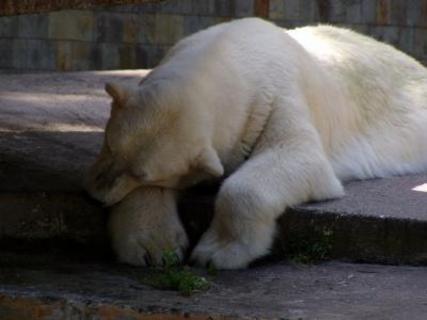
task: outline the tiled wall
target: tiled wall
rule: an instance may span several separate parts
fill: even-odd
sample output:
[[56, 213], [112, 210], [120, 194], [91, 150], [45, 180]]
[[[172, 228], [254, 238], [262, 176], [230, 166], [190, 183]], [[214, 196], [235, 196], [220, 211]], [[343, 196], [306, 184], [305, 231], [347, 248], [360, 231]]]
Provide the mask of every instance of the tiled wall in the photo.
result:
[[10, 17], [0, 17], [0, 71], [76, 70], [132, 68], [148, 68], [154, 66], [171, 46], [182, 37], [214, 24], [235, 18], [258, 15], [285, 27], [290, 27], [316, 23], [320, 22], [346, 26], [393, 44], [427, 64], [427, 0], [168, 0], [159, 3], [101, 8], [94, 10], [67, 10], [35, 15], [26, 15]]

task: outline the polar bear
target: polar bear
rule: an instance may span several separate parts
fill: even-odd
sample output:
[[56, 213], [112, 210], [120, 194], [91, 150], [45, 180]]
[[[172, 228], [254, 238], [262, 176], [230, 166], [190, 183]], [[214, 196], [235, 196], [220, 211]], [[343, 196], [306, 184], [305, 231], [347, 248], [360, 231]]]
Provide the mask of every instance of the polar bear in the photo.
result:
[[160, 64], [137, 86], [133, 88], [107, 83], [106, 90], [113, 98], [111, 116], [106, 127], [103, 148], [89, 175], [89, 191], [96, 198], [113, 207], [110, 223], [114, 247], [121, 261], [136, 265], [161, 264], [163, 250], [175, 250], [181, 258], [189, 242], [177, 214], [176, 198], [181, 190], [204, 180], [223, 179], [216, 201], [213, 222], [191, 254], [192, 259], [202, 265], [210, 263], [219, 268], [243, 268], [255, 259], [268, 253], [274, 239], [276, 218], [287, 208], [309, 200], [322, 200], [344, 196], [342, 182], [351, 179], [363, 179], [419, 172], [427, 169], [427, 69], [412, 58], [388, 45], [349, 30], [328, 26], [317, 26], [286, 30], [257, 18], [247, 18], [214, 26], [183, 39], [174, 46]]

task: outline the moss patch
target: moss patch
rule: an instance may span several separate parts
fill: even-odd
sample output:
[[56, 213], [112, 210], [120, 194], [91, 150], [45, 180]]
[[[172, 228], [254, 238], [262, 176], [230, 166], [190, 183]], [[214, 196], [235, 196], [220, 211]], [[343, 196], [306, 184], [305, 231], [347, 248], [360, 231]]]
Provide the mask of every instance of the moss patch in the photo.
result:
[[333, 231], [327, 228], [322, 228], [313, 233], [310, 237], [293, 237], [291, 241], [289, 241], [287, 250], [289, 259], [296, 263], [311, 264], [326, 260], [330, 258], [332, 249]]
[[210, 281], [204, 277], [193, 272], [189, 267], [181, 265], [179, 260], [175, 253], [171, 252], [166, 252], [163, 254], [164, 266], [160, 268], [153, 269], [151, 274], [143, 277], [140, 281], [155, 288], [167, 290], [175, 290], [186, 296], [189, 296], [195, 293], [207, 290], [210, 286]]

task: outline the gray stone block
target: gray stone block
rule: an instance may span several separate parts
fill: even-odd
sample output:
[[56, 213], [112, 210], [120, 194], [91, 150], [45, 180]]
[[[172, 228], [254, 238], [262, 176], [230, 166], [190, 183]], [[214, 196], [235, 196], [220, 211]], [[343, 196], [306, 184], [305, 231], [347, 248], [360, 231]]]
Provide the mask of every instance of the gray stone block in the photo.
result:
[[120, 67], [120, 63], [119, 44], [111, 43], [101, 43], [98, 48], [99, 48], [101, 61], [102, 69], [106, 70], [113, 69], [117, 69]]
[[345, 0], [330, 0], [330, 10], [328, 22], [334, 22], [332, 23], [341, 22], [346, 22], [346, 5]]
[[160, 9], [159, 7], [159, 3], [144, 3], [146, 4], [128, 5], [129, 8], [130, 6], [129, 12], [138, 13], [146, 13], [144, 14], [153, 13], [158, 13]]
[[[160, 2], [157, 4], [158, 10], [155, 12], [174, 14], [191, 14], [193, 11], [194, 1], [192, 0], [170, 0], [166, 1]], [[205, 1], [204, 1], [203, 0], [198, 2], [205, 2], [206, 1], [209, 2], [209, 0], [205, 0]]]
[[[132, 13], [137, 12], [138, 6], [136, 5], [131, 5], [119, 5], [115, 6], [101, 7], [95, 8], [96, 11], [101, 12], [107, 12], [126, 13]], [[147, 6], [150, 6], [150, 4], [147, 4]]]
[[120, 69], [132, 69], [136, 68], [136, 63], [135, 65], [136, 57], [136, 52], [135, 45], [127, 44], [123, 44], [119, 47], [120, 65]]
[[102, 56], [101, 45], [103, 44], [97, 43], [93, 43], [91, 47], [89, 58], [90, 62], [90, 69], [95, 70], [101, 70], [103, 69], [102, 62]]
[[123, 28], [122, 39], [121, 39], [123, 43], [134, 44], [138, 42], [139, 41], [140, 25], [140, 16], [136, 14], [126, 14], [126, 15], [123, 20]]
[[28, 70], [36, 70], [51, 71], [55, 70], [56, 66], [55, 62], [56, 60], [55, 44], [48, 40], [26, 40], [27, 44], [28, 56]]
[[372, 36], [378, 40], [392, 45], [397, 47], [399, 43], [400, 39], [399, 38], [399, 33], [400, 29], [398, 27], [392, 26], [375, 26], [370, 28], [370, 32], [371, 36]]
[[158, 14], [155, 18], [155, 43], [158, 45], [171, 45], [175, 43], [184, 36], [183, 23], [184, 17], [180, 15], [168, 15]]
[[317, 1], [307, 0], [301, 0], [300, 3], [300, 9], [299, 7], [300, 13], [300, 20], [302, 20], [306, 24], [315, 22], [319, 22], [320, 18], [319, 15], [319, 5]]
[[11, 39], [0, 39], [0, 68], [7, 69], [11, 68], [13, 64], [13, 49], [12, 51], [13, 45], [13, 40]]
[[91, 65], [90, 58], [92, 47], [93, 44], [85, 42], [72, 42], [71, 45], [71, 50], [72, 56], [71, 60], [72, 70], [89, 70]]
[[235, 16], [239, 18], [242, 17], [254, 16], [254, 0], [235, 0]]
[[234, 2], [233, 1], [225, 0], [216, 0], [215, 3], [215, 15], [218, 16], [224, 16], [229, 17], [234, 16], [235, 8]]
[[405, 25], [407, 20], [407, 11], [408, 5], [407, 0], [394, 0], [390, 2], [391, 5], [390, 22], [393, 25], [402, 26], [400, 25]]
[[18, 32], [18, 20], [19, 16], [11, 16], [7, 17], [0, 17], [0, 37], [13, 37], [17, 36]]
[[376, 15], [377, 1], [375, 0], [361, 0], [361, 21], [362, 23], [373, 24], [376, 22]]
[[421, 15], [421, 2], [418, 0], [408, 0], [407, 3], [407, 7], [406, 24], [410, 26], [417, 26]]
[[224, 19], [214, 17], [192, 16], [186, 16], [185, 18], [184, 16], [183, 27], [183, 31], [185, 36], [196, 32], [224, 21]]
[[[140, 13], [147, 14], [151, 13], [168, 14], [190, 14], [192, 11], [192, 0], [166, 0], [168, 1], [163, 1], [155, 3], [150, 3], [131, 5], [127, 6], [127, 12], [134, 13]], [[199, 2], [204, 2], [203, 0]], [[124, 10], [120, 12], [125, 12]]]
[[116, 13], [103, 12], [95, 14], [96, 25], [95, 38], [97, 42], [111, 42], [118, 43], [122, 42], [123, 36], [123, 21], [127, 16], [126, 14]]
[[391, 0], [377, 0], [377, 4], [376, 13], [377, 11], [376, 18], [376, 24], [379, 25], [386, 25], [390, 24], [391, 18]]
[[413, 51], [416, 58], [420, 60], [426, 60], [427, 58], [427, 29], [423, 28], [416, 28], [414, 31], [414, 47]]
[[20, 39], [14, 39], [12, 46], [13, 55], [12, 60], [12, 67], [15, 69], [20, 70], [25, 69], [23, 70], [28, 70], [29, 66], [29, 60], [28, 41]]
[[351, 25], [348, 25], [342, 26], [355, 31], [359, 33], [369, 35], [369, 26], [365, 24], [355, 24]]
[[72, 42], [70, 41], [63, 41], [59, 40], [54, 42], [56, 47], [56, 69], [59, 71], [68, 71], [72, 70]]
[[288, 29], [292, 29], [298, 27], [300, 24], [299, 25], [297, 21], [282, 20], [278, 20], [280, 21], [273, 21], [276, 25], [282, 28]]
[[277, 21], [281, 21], [285, 19], [285, 14], [284, 16], [285, 8], [285, 2], [282, 0], [270, 0], [269, 7], [269, 19]]
[[153, 68], [158, 65], [161, 60], [165, 55], [169, 49], [169, 47], [167, 46], [156, 46], [144, 45], [140, 45], [136, 50], [137, 59], [137, 63], [143, 65], [147, 68]]
[[287, 20], [296, 21], [301, 20], [301, 6], [300, 0], [289, 0], [285, 1], [285, 17], [284, 15], [285, 20]]
[[63, 10], [49, 13], [49, 38], [61, 40], [69, 40], [92, 41], [94, 40], [94, 12], [87, 10]]
[[406, 24], [410, 26], [425, 27], [427, 27], [427, 3], [426, 1], [414, 0], [407, 0], [406, 3], [406, 9], [407, 13], [406, 18]]
[[414, 28], [405, 27], [401, 27], [400, 29], [400, 33], [398, 45], [400, 49], [407, 53], [409, 53], [413, 52], [414, 48], [415, 31]]
[[23, 38], [37, 38], [42, 39], [40, 38], [46, 39], [48, 35], [48, 30], [49, 16], [46, 14], [33, 14], [31, 15], [24, 15], [18, 16], [18, 37]]
[[139, 28], [138, 39], [138, 43], [143, 44], [148, 44], [150, 45], [155, 43], [155, 28], [156, 20], [155, 15], [149, 14], [139, 14], [138, 17]]
[[[189, 12], [193, 15], [202, 15], [206, 16], [216, 15], [215, 11], [216, 7], [215, 0], [191, 0], [191, 12]], [[184, 3], [186, 2], [185, 0]]]
[[146, 48], [148, 46], [141, 45], [137, 45], [135, 49], [135, 62], [136, 68], [141, 69], [147, 69], [152, 67], [148, 65], [147, 51]]
[[361, 23], [363, 19], [362, 18], [362, 7], [361, 0], [346, 0], [345, 3], [346, 19], [346, 23], [351, 23], [349, 24], [356, 23]]

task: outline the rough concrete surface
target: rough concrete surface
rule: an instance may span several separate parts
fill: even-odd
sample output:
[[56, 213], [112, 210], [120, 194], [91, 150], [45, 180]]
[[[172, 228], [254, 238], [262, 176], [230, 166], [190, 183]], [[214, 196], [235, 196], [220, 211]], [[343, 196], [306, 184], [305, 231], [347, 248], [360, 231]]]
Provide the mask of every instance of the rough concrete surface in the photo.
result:
[[142, 277], [150, 276], [150, 270], [114, 265], [55, 261], [54, 257], [44, 257], [50, 261], [48, 267], [41, 257], [28, 264], [28, 256], [21, 262], [15, 257], [1, 258], [0, 287], [0, 319], [16, 320], [25, 319], [161, 319], [247, 319], [332, 320], [337, 319], [392, 320], [397, 319], [425, 320], [427, 313], [427, 267], [402, 267], [357, 264], [331, 263], [309, 266], [279, 263], [255, 267], [249, 270], [219, 272], [214, 276], [207, 275], [201, 270], [192, 270], [207, 277], [212, 286], [205, 292], [198, 292], [188, 297], [174, 291], [153, 289], [141, 282]]
[[[106, 81], [117, 81], [136, 85], [148, 70], [116, 71], [36, 74], [0, 75], [0, 246], [15, 239], [31, 240], [33, 246], [36, 239], [45, 239], [51, 247], [68, 241], [80, 243], [89, 250], [98, 247], [108, 247], [105, 229], [106, 211], [85, 195], [81, 186], [85, 170], [94, 159], [101, 144], [103, 128], [109, 114], [109, 96], [102, 90]], [[303, 250], [305, 255], [310, 255], [313, 248], [319, 252], [319, 243], [323, 245], [320, 251], [326, 251], [327, 257], [377, 262], [400, 263], [427, 263], [427, 193], [411, 190], [416, 186], [427, 182], [427, 174], [418, 175], [347, 183], [346, 187], [347, 195], [342, 199], [305, 205], [290, 209], [279, 220], [280, 230], [276, 248], [279, 253]], [[206, 227], [212, 214], [213, 191], [196, 190], [186, 194], [181, 202], [181, 213], [194, 241]]]
[[110, 99], [103, 89], [106, 81], [118, 81], [132, 85], [137, 83], [147, 72], [146, 70], [132, 71], [88, 72], [61, 74], [40, 74], [0, 75], [0, 155], [0, 188], [1, 192], [44, 191], [81, 191], [81, 182], [85, 171], [97, 154], [101, 145], [104, 126], [109, 115]]

